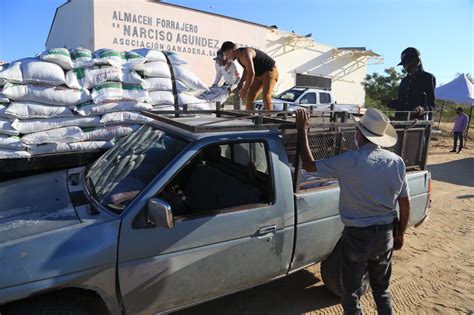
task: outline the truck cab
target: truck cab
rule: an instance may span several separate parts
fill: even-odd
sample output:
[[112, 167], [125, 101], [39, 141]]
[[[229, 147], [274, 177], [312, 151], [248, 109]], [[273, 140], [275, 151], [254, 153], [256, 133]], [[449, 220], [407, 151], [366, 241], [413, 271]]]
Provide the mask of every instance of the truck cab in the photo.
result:
[[[330, 111], [333, 104], [334, 106], [334, 110], [339, 111], [345, 111], [351, 113], [360, 113], [360, 106], [348, 104], [337, 104], [332, 91], [308, 87], [296, 86], [281, 93], [272, 99], [273, 109], [280, 111], [284, 110], [285, 104], [287, 104], [287, 111], [293, 112], [300, 108], [311, 108], [315, 111]], [[263, 101], [259, 100], [255, 102], [256, 108], [260, 110], [263, 109]]]

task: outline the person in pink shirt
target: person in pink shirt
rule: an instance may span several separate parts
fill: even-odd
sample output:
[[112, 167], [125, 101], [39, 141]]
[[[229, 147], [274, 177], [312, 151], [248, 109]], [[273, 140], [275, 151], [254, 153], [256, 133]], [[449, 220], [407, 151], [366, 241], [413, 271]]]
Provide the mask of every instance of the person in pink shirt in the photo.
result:
[[454, 143], [453, 150], [449, 151], [451, 152], [456, 152], [457, 145], [458, 139], [460, 140], [460, 144], [457, 153], [461, 153], [463, 148], [463, 136], [468, 125], [469, 120], [468, 116], [464, 113], [464, 111], [462, 107], [458, 107], [456, 111], [457, 113], [456, 117], [455, 118], [455, 123], [452, 132], [454, 136]]

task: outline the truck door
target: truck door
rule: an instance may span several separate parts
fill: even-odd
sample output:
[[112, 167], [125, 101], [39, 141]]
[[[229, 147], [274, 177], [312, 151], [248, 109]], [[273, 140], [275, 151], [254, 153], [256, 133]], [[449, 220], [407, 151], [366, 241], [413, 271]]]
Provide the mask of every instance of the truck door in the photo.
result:
[[123, 302], [128, 314], [147, 314], [166, 311], [257, 285], [286, 274], [290, 264], [293, 241], [293, 216], [287, 215], [285, 199], [278, 197], [276, 189], [279, 185], [278, 158], [272, 159], [268, 143], [264, 141], [240, 141], [238, 142], [224, 142], [203, 147], [191, 156], [182, 159], [180, 169], [174, 172], [170, 171], [149, 195], [169, 204], [173, 214], [174, 228], [154, 227], [147, 218], [145, 205], [130, 219], [124, 219], [120, 236], [118, 274]]

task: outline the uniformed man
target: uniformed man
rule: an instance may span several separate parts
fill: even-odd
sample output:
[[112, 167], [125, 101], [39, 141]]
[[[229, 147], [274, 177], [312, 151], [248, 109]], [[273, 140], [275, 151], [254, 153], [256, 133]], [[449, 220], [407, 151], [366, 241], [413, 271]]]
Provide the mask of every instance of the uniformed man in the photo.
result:
[[[432, 119], [432, 114], [424, 113], [427, 111], [432, 111], [436, 109], [434, 90], [436, 85], [436, 78], [430, 73], [424, 71], [420, 57], [420, 53], [416, 48], [408, 47], [401, 54], [401, 62], [397, 65], [402, 65], [407, 74], [402, 80], [398, 89], [398, 100], [392, 102], [391, 107], [396, 109], [395, 119], [398, 120], [428, 119]], [[412, 112], [409, 116], [407, 112]]]
[[239, 93], [238, 84], [240, 82], [241, 76], [239, 69], [234, 61], [229, 59], [225, 59], [225, 58], [221, 50], [219, 49], [216, 54], [216, 58], [213, 58], [215, 62], [215, 68], [216, 74], [214, 82], [211, 88], [219, 87], [220, 82], [224, 79], [224, 84], [222, 87], [227, 91], [228, 95], [234, 93], [233, 101], [234, 109], [240, 111], [241, 101]]
[[[397, 155], [380, 147], [391, 147], [397, 143], [397, 134], [388, 117], [378, 110], [369, 107], [357, 126], [356, 145], [360, 148], [328, 159], [315, 161], [309, 147], [307, 133], [309, 117], [304, 110], [298, 110], [296, 116], [296, 124], [298, 131], [298, 140], [303, 168], [310, 172], [318, 172], [319, 176], [339, 179], [340, 197], [339, 210], [341, 219], [345, 226], [342, 237], [341, 272], [343, 314], [361, 314], [359, 302], [363, 276], [368, 272], [371, 286], [378, 314], [393, 314], [392, 303], [389, 287], [392, 251], [402, 248], [410, 211], [410, 205], [404, 160]], [[400, 218], [397, 222], [397, 203], [400, 209]], [[397, 233], [392, 229], [396, 221]]]

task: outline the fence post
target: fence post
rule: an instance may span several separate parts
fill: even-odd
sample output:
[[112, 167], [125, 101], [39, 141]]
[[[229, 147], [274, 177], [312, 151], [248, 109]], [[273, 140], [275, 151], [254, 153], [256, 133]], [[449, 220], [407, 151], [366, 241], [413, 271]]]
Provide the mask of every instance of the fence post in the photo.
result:
[[175, 115], [176, 119], [177, 118], [179, 117], [179, 106], [178, 105], [174, 105]]
[[285, 103], [283, 105], [283, 112], [284, 110], [283, 119], [286, 120], [287, 120], [287, 117], [288, 105], [289, 104]]
[[335, 122], [335, 105], [333, 102], [330, 107], [331, 114], [330, 115], [330, 122]]

